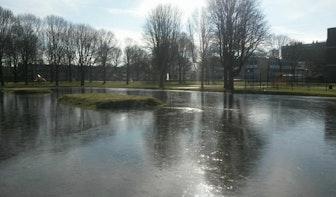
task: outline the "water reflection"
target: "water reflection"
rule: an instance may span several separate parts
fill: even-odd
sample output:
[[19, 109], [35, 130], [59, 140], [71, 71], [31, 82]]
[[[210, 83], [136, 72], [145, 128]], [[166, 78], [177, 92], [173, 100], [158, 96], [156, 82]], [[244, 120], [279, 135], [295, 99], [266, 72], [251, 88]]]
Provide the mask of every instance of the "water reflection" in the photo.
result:
[[198, 160], [201, 165], [207, 179], [217, 194], [237, 194], [244, 184], [247, 178], [253, 170], [255, 164], [259, 157], [259, 153], [263, 145], [263, 141], [253, 129], [249, 128], [243, 115], [245, 112], [240, 105], [240, 100], [235, 98], [233, 94], [224, 94], [222, 99], [223, 107], [220, 114], [214, 114], [210, 111], [207, 111], [202, 117], [202, 136], [199, 153], [200, 153]]
[[[52, 95], [18, 96], [0, 93], [0, 178], [0, 193], [4, 196], [180, 196], [332, 196], [335, 192], [336, 177], [335, 138], [335, 116], [336, 102], [332, 100], [295, 97], [285, 97], [173, 91], [161, 91], [118, 89], [101, 89], [59, 88]], [[66, 93], [79, 93], [84, 91], [144, 95], [157, 97], [167, 102], [167, 106], [153, 110], [105, 111], [92, 111], [58, 104], [56, 99]]]
[[109, 117], [107, 113], [101, 112], [89, 111], [78, 108], [68, 107], [56, 103], [57, 97], [49, 95], [35, 95], [33, 96], [5, 94], [1, 97], [3, 100], [1, 110], [1, 122], [0, 126], [1, 136], [1, 140], [0, 159], [6, 159], [23, 152], [29, 151], [38, 147], [44, 146], [44, 144], [52, 142], [62, 138], [62, 136], [68, 136], [73, 133], [77, 133], [101, 125], [106, 125], [109, 121]]
[[47, 96], [43, 96], [35, 97], [33, 100], [26, 96], [16, 96], [8, 94], [3, 95], [2, 110], [2, 120], [0, 125], [1, 135], [1, 143], [0, 158], [4, 159], [11, 156], [15, 154], [37, 146], [35, 139], [38, 133], [38, 129], [40, 122], [46, 121], [46, 116], [43, 114], [48, 113], [48, 108], [50, 100]]
[[336, 153], [336, 107], [333, 102], [328, 102], [325, 107], [325, 137], [326, 141], [329, 145], [333, 147], [335, 155]]

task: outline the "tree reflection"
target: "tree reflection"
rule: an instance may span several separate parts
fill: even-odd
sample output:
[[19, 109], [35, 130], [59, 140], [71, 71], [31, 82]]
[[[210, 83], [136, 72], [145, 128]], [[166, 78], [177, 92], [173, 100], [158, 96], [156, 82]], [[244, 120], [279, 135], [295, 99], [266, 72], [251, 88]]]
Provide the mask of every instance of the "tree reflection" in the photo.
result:
[[199, 128], [197, 124], [197, 117], [200, 116], [200, 109], [185, 107], [180, 107], [181, 105], [186, 107], [186, 103], [192, 106], [201, 106], [190, 102], [191, 98], [193, 95], [189, 93], [177, 92], [154, 92], [155, 97], [166, 101], [170, 107], [159, 108], [159, 109], [155, 111], [153, 123], [154, 122], [153, 130], [149, 132], [146, 137], [146, 144], [152, 160], [156, 166], [162, 169], [171, 167], [179, 162], [182, 162], [187, 159], [186, 152], [194, 143], [194, 137]]
[[11, 157], [21, 152], [34, 148], [38, 144], [34, 141], [38, 133], [38, 127], [41, 119], [43, 123], [43, 114], [37, 113], [44, 107], [38, 106], [46, 100], [46, 96], [35, 97], [31, 100], [27, 95], [20, 96], [9, 94], [4, 94], [3, 105], [1, 106], [2, 116], [2, 120], [0, 125], [1, 135], [0, 160], [6, 159]]
[[180, 151], [181, 148], [179, 142], [179, 137], [181, 134], [182, 129], [180, 129], [181, 124], [180, 116], [178, 111], [169, 111], [163, 108], [156, 111], [154, 123], [154, 127], [152, 132], [148, 138], [148, 143], [149, 149], [153, 158], [154, 163], [157, 167], [162, 168], [170, 167], [170, 166], [178, 161], [181, 156]]
[[336, 104], [334, 103], [327, 103], [325, 107], [325, 139], [327, 143], [331, 145], [336, 149], [336, 111]]
[[175, 93], [168, 96], [173, 96], [180, 101], [176, 103], [167, 102], [173, 106], [179, 106], [180, 103], [186, 102], [184, 106], [199, 106], [204, 110], [199, 112], [186, 111], [181, 108], [168, 107], [157, 110], [155, 115], [154, 128], [146, 138], [146, 143], [148, 150], [150, 156], [156, 166], [161, 169], [173, 168], [177, 166], [181, 168], [188, 166], [187, 162], [192, 163], [193, 169], [189, 169], [189, 176], [194, 177], [199, 177], [199, 168], [204, 174], [204, 180], [202, 183], [206, 184], [211, 188], [212, 192], [221, 194], [230, 193], [236, 194], [244, 185], [246, 178], [250, 176], [260, 155], [260, 151], [263, 145], [263, 141], [257, 133], [249, 124], [245, 117], [245, 113], [240, 104], [242, 97], [235, 98], [232, 94], [225, 94], [222, 98], [218, 95], [214, 94], [198, 93], [185, 94], [179, 95]]
[[[260, 151], [263, 143], [256, 132], [251, 129], [244, 118], [244, 112], [240, 106], [240, 100], [234, 98], [234, 94], [224, 94], [223, 103], [224, 108], [221, 115], [217, 117], [212, 114], [204, 113], [202, 120], [203, 127], [202, 132], [202, 140], [199, 159], [209, 183], [221, 193], [232, 192], [236, 194], [243, 186], [246, 179], [253, 172], [254, 166], [259, 157]], [[213, 127], [207, 123], [213, 122]]]
[[[107, 124], [111, 119], [108, 112], [98, 112], [86, 110], [58, 104], [57, 99], [58, 91], [52, 95], [21, 95], [5, 94], [3, 95], [0, 107], [1, 114], [0, 135], [0, 160], [4, 160], [24, 152], [28, 152], [34, 149], [43, 149], [44, 146], [54, 146], [56, 152], [59, 149], [58, 147], [64, 146], [65, 143], [57, 144], [62, 140], [64, 140], [63, 136], [69, 136], [94, 127]], [[65, 151], [66, 147], [62, 147], [61, 149]]]

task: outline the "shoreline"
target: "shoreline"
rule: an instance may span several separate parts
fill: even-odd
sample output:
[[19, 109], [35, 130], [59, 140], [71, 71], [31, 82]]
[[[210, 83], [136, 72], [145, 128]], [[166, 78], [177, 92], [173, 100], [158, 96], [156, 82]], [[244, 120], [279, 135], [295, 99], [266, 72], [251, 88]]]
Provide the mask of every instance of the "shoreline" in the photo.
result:
[[[277, 88], [267, 87], [259, 88], [261, 87], [247, 88], [245, 89], [244, 87], [237, 85], [235, 91], [228, 91], [224, 90], [223, 85], [219, 83], [214, 85], [205, 85], [203, 91], [200, 86], [201, 85], [195, 83], [181, 84], [171, 82], [167, 83], [164, 89], [158, 88], [157, 83], [151, 82], [135, 82], [128, 85], [122, 82], [110, 82], [103, 84], [100, 82], [86, 83], [85, 88], [114, 88], [137, 89], [167, 90], [188, 91], [213, 92], [225, 92], [239, 94], [250, 94], [273, 95], [296, 96], [321, 97], [336, 97], [336, 89], [326, 89], [325, 84], [311, 87], [299, 86], [294, 86], [293, 88], [286, 86], [281, 87]], [[67, 82], [62, 82], [58, 87], [53, 84], [47, 82], [42, 84], [33, 84], [25, 85], [21, 83], [16, 84], [10, 83], [0, 88], [1, 91], [6, 92], [10, 91], [17, 89], [32, 89], [36, 90], [41, 89], [69, 88], [73, 87], [78, 88], [82, 88], [78, 84], [78, 82], [69, 83]]]

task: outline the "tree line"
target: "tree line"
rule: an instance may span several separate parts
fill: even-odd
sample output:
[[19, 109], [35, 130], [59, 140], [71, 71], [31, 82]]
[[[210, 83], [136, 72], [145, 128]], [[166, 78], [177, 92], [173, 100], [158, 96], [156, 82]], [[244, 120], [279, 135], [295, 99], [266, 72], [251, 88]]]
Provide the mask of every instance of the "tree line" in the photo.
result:
[[[214, 68], [220, 65], [225, 86], [224, 89], [234, 90], [233, 78], [239, 73], [246, 62], [269, 37], [268, 28], [258, 0], [209, 0], [207, 8], [198, 11], [189, 19], [187, 24], [183, 25], [181, 20], [182, 14], [181, 10], [171, 5], [159, 5], [149, 12], [144, 25], [144, 46], [137, 45], [131, 40], [127, 40], [123, 50], [113, 32], [105, 30], [97, 30], [86, 24], [74, 24], [59, 16], [51, 15], [41, 19], [31, 14], [13, 15], [12, 11], [0, 7], [0, 58], [1, 62], [0, 69], [0, 75], [1, 85], [4, 85], [3, 66], [12, 66], [14, 77], [14, 82], [17, 82], [17, 68], [20, 62], [25, 70], [25, 83], [28, 84], [28, 64], [45, 63], [50, 66], [50, 81], [59, 84], [59, 65], [68, 65], [68, 79], [72, 80], [72, 66], [80, 66], [80, 79], [82, 87], [85, 80], [84, 66], [102, 66], [105, 72], [107, 66], [117, 67], [121, 65], [125, 67], [127, 84], [131, 80], [141, 80], [143, 75], [150, 75], [152, 79], [159, 82], [159, 87], [163, 88], [168, 73], [181, 83], [186, 82], [186, 75], [190, 70], [194, 70], [200, 74], [200, 80], [203, 88], [205, 81], [210, 79], [210, 75], [218, 74]], [[106, 82], [106, 73], [101, 81]]]
[[61, 17], [52, 15], [48, 16], [43, 19], [38, 18], [32, 14], [25, 14], [14, 16], [12, 11], [0, 7], [0, 55], [1, 63], [0, 72], [1, 84], [4, 85], [3, 66], [10, 66], [13, 68], [14, 82], [18, 82], [17, 75], [17, 70], [19, 63], [23, 64], [25, 76], [25, 84], [28, 84], [28, 64], [47, 63], [50, 67], [50, 82], [55, 81], [58, 86], [59, 68], [60, 65], [68, 65], [68, 71], [69, 81], [72, 80], [71, 66], [76, 65], [81, 66], [81, 85], [84, 85], [84, 66], [93, 66], [98, 64], [104, 67], [109, 65], [118, 66], [121, 60], [122, 51], [118, 45], [118, 41], [112, 32], [104, 30], [96, 30], [89, 25], [81, 24], [74, 24]]

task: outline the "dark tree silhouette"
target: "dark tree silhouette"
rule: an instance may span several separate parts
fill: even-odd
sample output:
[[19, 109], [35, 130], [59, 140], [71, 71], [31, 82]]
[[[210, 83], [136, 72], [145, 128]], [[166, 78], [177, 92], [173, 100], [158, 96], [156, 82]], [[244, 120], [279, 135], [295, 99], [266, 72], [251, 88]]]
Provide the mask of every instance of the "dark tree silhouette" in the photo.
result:
[[4, 56], [6, 52], [6, 50], [9, 45], [11, 29], [13, 24], [14, 18], [12, 11], [0, 7], [0, 74], [1, 86], [4, 86], [3, 66], [3, 62], [2, 61]]
[[39, 34], [41, 26], [41, 20], [35, 16], [31, 14], [24, 14], [18, 16], [18, 30], [17, 28], [19, 38], [19, 42], [17, 43], [19, 48], [20, 59], [23, 64], [24, 68], [25, 81], [25, 85], [28, 85], [28, 64], [30, 64], [35, 63], [38, 58], [39, 40], [40, 37], [41, 39], [41, 35]]
[[118, 53], [118, 51], [113, 50], [117, 48], [117, 41], [113, 33], [109, 31], [101, 30], [98, 33], [98, 39], [97, 58], [97, 62], [101, 64], [103, 67], [103, 84], [107, 83], [106, 82], [106, 70], [107, 64], [112, 63], [113, 60], [115, 55], [114, 52]]
[[234, 90], [234, 76], [238, 75], [242, 67], [257, 48], [266, 38], [268, 34], [268, 27], [265, 21], [265, 18], [259, 7], [259, 0], [209, 0], [209, 7], [211, 15], [211, 21], [216, 37], [216, 42], [218, 46], [218, 51], [224, 71], [224, 88], [228, 90]]
[[173, 55], [174, 45], [180, 31], [180, 22], [181, 24], [180, 15], [180, 11], [176, 8], [174, 8], [170, 5], [159, 5], [151, 11], [146, 21], [144, 32], [144, 36], [152, 52], [153, 58], [153, 62], [155, 66], [159, 76], [159, 87], [164, 89], [164, 83], [167, 70], [168, 67]]

